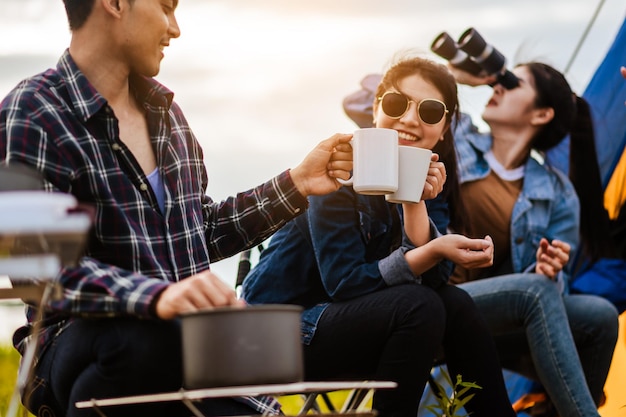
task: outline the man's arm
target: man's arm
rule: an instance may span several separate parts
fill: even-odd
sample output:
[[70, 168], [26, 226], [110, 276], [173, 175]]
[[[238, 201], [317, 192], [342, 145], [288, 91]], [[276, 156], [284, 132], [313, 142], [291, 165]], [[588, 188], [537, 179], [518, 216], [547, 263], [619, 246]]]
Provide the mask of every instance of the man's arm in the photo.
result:
[[290, 220], [304, 212], [308, 206], [307, 196], [326, 194], [339, 189], [341, 185], [336, 178], [348, 179], [352, 168], [352, 149], [348, 142], [352, 135], [337, 134], [319, 143], [305, 158], [301, 164], [254, 188], [218, 203], [206, 196], [204, 201], [207, 239], [211, 261], [215, 262], [231, 256], [261, 243]]

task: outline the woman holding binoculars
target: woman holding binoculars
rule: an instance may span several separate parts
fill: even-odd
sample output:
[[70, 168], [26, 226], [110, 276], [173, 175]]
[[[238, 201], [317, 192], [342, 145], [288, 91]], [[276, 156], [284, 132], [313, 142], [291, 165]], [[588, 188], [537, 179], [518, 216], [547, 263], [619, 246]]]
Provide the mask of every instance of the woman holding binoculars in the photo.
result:
[[[462, 116], [455, 127], [455, 136], [462, 198], [468, 210], [468, 222], [457, 229], [470, 235], [490, 232], [496, 248], [493, 267], [482, 269], [457, 268], [451, 280], [471, 294], [497, 339], [510, 341], [500, 355], [505, 367], [525, 373], [519, 366], [526, 359], [531, 359], [530, 375], [541, 381], [560, 416], [599, 416], [596, 407], [600, 404], [618, 333], [618, 314], [613, 305], [603, 298], [589, 295], [569, 295], [565, 290], [571, 257], [582, 240], [590, 244], [589, 221], [599, 221], [598, 217], [581, 219], [578, 195], [570, 179], [535, 156], [555, 146], [570, 133], [572, 154], [580, 154], [580, 148], [594, 144], [591, 118], [586, 101], [573, 93], [563, 74], [546, 64], [534, 62], [517, 66], [513, 71], [520, 84], [511, 90], [493, 84], [493, 94], [481, 115], [491, 131], [480, 134], [467, 116]], [[449, 66], [458, 83], [477, 86], [494, 83], [493, 77], [477, 77]], [[585, 169], [579, 165], [569, 169]], [[586, 157], [596, 158], [594, 153]]]
[[515, 416], [507, 394], [491, 335], [472, 300], [463, 290], [447, 284], [453, 261], [468, 268], [491, 265], [493, 245], [489, 237], [473, 239], [453, 234], [441, 235], [429, 216], [432, 209], [444, 223], [449, 215], [444, 198], [435, 198], [442, 190], [446, 179], [456, 185], [456, 163], [449, 123], [458, 107], [456, 82], [445, 66], [425, 59], [406, 57], [390, 67], [369, 104], [374, 106], [375, 127], [397, 130], [399, 144], [431, 149], [442, 158], [433, 157], [421, 200], [431, 199], [427, 210], [424, 202], [403, 204], [388, 202], [384, 195], [362, 195], [347, 185], [330, 195], [309, 198], [309, 211], [286, 225], [276, 233], [243, 284], [243, 296], [249, 304], [283, 303], [303, 305], [302, 326], [306, 379], [373, 378], [398, 382], [398, 389], [376, 391], [372, 405], [381, 416], [417, 416], [421, 396], [438, 350], [442, 345], [453, 380], [459, 374], [465, 382], [474, 382], [483, 388], [470, 391], [473, 396], [465, 408], [475, 416]]

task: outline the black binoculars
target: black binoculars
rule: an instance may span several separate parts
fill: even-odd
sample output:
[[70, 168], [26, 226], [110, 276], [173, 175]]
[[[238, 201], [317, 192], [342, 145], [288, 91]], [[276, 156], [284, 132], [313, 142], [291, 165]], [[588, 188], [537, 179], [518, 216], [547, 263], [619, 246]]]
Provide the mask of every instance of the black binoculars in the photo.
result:
[[513, 89], [519, 85], [519, 80], [514, 74], [506, 69], [506, 59], [496, 48], [486, 42], [478, 32], [473, 28], [469, 28], [462, 34], [457, 43], [452, 39], [448, 33], [444, 32], [436, 37], [431, 46], [431, 50], [438, 55], [449, 61], [451, 65], [474, 75], [484, 74], [497, 76], [497, 83], [502, 85], [505, 89]]

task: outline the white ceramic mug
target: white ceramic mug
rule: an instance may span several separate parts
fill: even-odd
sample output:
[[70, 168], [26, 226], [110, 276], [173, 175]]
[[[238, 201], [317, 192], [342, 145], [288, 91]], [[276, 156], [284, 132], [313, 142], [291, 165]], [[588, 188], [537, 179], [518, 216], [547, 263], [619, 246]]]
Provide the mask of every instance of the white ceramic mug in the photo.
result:
[[391, 194], [386, 195], [387, 201], [398, 203], [415, 203], [420, 202], [426, 180], [430, 164], [432, 152], [431, 150], [410, 146], [399, 146], [399, 158], [398, 187], [397, 191]]
[[383, 128], [364, 128], [355, 131], [351, 143], [353, 150], [353, 175], [348, 181], [338, 180], [345, 185], [352, 185], [356, 193], [371, 195], [381, 195], [395, 192], [398, 187], [398, 135], [396, 130]]

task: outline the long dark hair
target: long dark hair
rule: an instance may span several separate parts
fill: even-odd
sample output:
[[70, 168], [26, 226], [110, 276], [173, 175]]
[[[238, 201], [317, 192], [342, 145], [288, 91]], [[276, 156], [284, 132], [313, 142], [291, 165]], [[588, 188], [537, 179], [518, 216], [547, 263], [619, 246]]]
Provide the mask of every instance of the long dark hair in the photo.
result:
[[583, 253], [592, 263], [603, 257], [612, 257], [614, 253], [610, 238], [610, 221], [608, 213], [604, 205], [604, 195], [600, 172], [598, 164], [592, 120], [588, 102], [579, 96], [576, 101], [577, 115], [576, 120], [570, 135], [569, 176], [575, 188], [580, 200], [581, 213], [580, 218], [580, 230]]
[[575, 94], [573, 93], [569, 84], [561, 72], [546, 64], [535, 62], [520, 64], [529, 70], [532, 75], [531, 83], [533, 83], [536, 96], [534, 104], [536, 108], [543, 108], [548, 107], [554, 109], [554, 115], [551, 121], [542, 127], [535, 136], [532, 143], [532, 147], [539, 151], [543, 152], [548, 150], [559, 144], [572, 130], [577, 115]]
[[532, 147], [540, 151], [546, 151], [557, 145], [570, 134], [570, 149], [569, 177], [574, 186], [580, 201], [580, 234], [582, 251], [586, 258], [593, 262], [602, 257], [610, 257], [614, 253], [609, 239], [610, 227], [610, 220], [604, 205], [603, 189], [597, 157], [592, 119], [588, 103], [573, 93], [563, 74], [550, 66], [542, 63], [533, 62], [522, 65], [529, 69], [532, 75], [536, 93], [535, 108], [550, 107], [554, 110], [554, 118], [538, 132], [533, 140]]
[[399, 89], [398, 83], [403, 79], [412, 75], [418, 75], [431, 84], [442, 94], [443, 100], [449, 110], [446, 116], [446, 123], [448, 127], [444, 135], [444, 140], [437, 143], [433, 149], [439, 156], [446, 168], [447, 179], [442, 192], [440, 196], [447, 201], [450, 215], [450, 227], [455, 230], [462, 224], [464, 224], [465, 212], [460, 196], [460, 190], [456, 154], [451, 124], [453, 119], [458, 121], [459, 115], [459, 107], [457, 85], [455, 79], [446, 66], [422, 57], [403, 57], [392, 64], [385, 73], [376, 90], [376, 97], [380, 97], [391, 88]]

